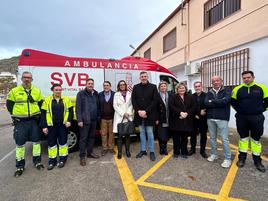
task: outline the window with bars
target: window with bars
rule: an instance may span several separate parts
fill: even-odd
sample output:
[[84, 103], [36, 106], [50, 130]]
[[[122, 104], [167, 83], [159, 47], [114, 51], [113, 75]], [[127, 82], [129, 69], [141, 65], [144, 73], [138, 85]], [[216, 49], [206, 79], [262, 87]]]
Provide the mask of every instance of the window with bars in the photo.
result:
[[223, 80], [223, 85], [232, 88], [242, 83], [242, 78], [241, 73], [244, 71], [249, 69], [249, 48], [245, 49], [244, 49], [228, 54], [224, 55], [201, 62], [201, 80], [203, 84], [203, 86], [205, 90], [209, 90], [212, 86], [211, 82], [211, 78], [216, 75], [220, 76]]
[[204, 4], [204, 29], [206, 29], [215, 24], [221, 20], [239, 10], [240, 10], [241, 6], [241, 0], [210, 0]]
[[144, 58], [151, 59], [151, 48], [147, 49], [144, 53]]
[[163, 53], [165, 53], [170, 50], [176, 47], [176, 28], [175, 28], [168, 33], [168, 34], [163, 37]]

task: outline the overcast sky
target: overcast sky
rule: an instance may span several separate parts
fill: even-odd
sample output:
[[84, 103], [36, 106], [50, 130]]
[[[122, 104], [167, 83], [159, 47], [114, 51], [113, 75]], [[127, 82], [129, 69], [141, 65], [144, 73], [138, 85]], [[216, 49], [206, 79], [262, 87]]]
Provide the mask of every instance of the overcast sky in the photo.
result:
[[51, 52], [68, 56], [109, 58], [121, 58], [130, 54], [133, 50], [128, 46], [131, 44], [136, 47], [150, 34], [154, 31], [161, 22], [180, 4], [181, 0], [83, 0], [28, 0], [24, 1], [12, 0], [1, 1], [0, 10], [0, 59], [9, 57], [19, 55], [22, 49], [27, 48], [31, 48]]

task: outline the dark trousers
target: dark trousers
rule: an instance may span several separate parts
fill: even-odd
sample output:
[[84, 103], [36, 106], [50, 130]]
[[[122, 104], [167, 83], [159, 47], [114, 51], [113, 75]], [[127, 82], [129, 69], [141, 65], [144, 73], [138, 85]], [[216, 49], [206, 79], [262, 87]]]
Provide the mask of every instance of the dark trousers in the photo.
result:
[[[263, 134], [264, 128], [264, 121], [265, 119], [263, 114], [253, 115], [242, 115], [237, 113], [236, 116], [235, 114], [236, 120], [237, 130], [240, 136], [240, 139], [242, 139], [250, 137], [255, 141], [259, 142]], [[239, 160], [246, 160], [247, 154], [246, 152], [241, 152], [240, 150], [239, 155]], [[261, 159], [260, 155], [256, 155], [252, 154], [253, 155], [253, 159], [255, 163], [259, 163], [261, 160]], [[253, 152], [255, 151], [253, 150], [252, 150]]]
[[167, 150], [167, 142], [169, 138], [169, 127], [162, 127], [162, 125], [158, 125], [157, 127], [158, 137], [159, 149], [161, 153], [162, 153], [162, 152]]
[[[57, 146], [59, 143], [59, 146], [63, 146], [68, 144], [67, 143], [68, 130], [65, 125], [61, 123], [62, 124], [58, 124], [51, 126], [48, 127], [48, 137], [47, 139], [48, 143], [48, 147], [51, 148]], [[53, 158], [49, 157], [49, 164], [56, 164], [57, 162], [57, 158], [55, 157]], [[59, 156], [59, 161], [62, 162], [66, 162], [68, 155], [63, 155], [65, 156]]]
[[194, 125], [194, 130], [195, 131], [191, 132], [190, 140], [191, 146], [191, 150], [195, 151], [196, 150], [197, 138], [197, 137], [200, 132], [200, 153], [204, 153], [207, 141], [207, 122], [205, 121], [200, 121], [195, 120]]
[[80, 152], [79, 154], [80, 158], [85, 158], [86, 154], [86, 150], [88, 155], [91, 154], [92, 154], [93, 150], [94, 143], [95, 141], [96, 125], [96, 121], [93, 121], [89, 124], [84, 124], [82, 128], [80, 128], [80, 134], [79, 151]]
[[118, 153], [121, 154], [122, 154], [123, 139], [125, 139], [125, 148], [126, 152], [129, 152], [130, 150], [130, 135], [127, 135], [123, 137], [124, 136], [119, 136], [117, 133], [118, 138], [117, 139], [117, 143]]
[[174, 153], [175, 155], [179, 155], [181, 153], [182, 155], [186, 155], [188, 154], [187, 145], [187, 140], [188, 132], [180, 131], [173, 131], [173, 147]]
[[[16, 151], [17, 149], [21, 149], [25, 150], [25, 145], [27, 141], [32, 141], [34, 146], [34, 144], [38, 144], [39, 148], [40, 146], [40, 142], [41, 134], [40, 130], [38, 126], [38, 122], [35, 120], [30, 120], [26, 121], [23, 121], [15, 123], [14, 127], [14, 131], [13, 135], [16, 145]], [[25, 166], [25, 151], [23, 151], [22, 157], [18, 158], [16, 156], [16, 166], [17, 168], [21, 168]], [[33, 163], [36, 164], [41, 162], [41, 152], [37, 151], [39, 152], [37, 154], [33, 153]], [[34, 153], [34, 148], [33, 151]]]

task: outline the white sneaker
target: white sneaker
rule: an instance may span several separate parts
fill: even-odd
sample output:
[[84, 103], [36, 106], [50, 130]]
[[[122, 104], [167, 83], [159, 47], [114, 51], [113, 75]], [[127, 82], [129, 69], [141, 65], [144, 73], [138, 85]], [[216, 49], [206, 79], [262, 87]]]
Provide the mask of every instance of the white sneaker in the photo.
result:
[[218, 159], [218, 156], [214, 154], [210, 155], [207, 159], [207, 161], [212, 162], [217, 159]]
[[221, 165], [223, 168], [229, 168], [230, 167], [232, 162], [230, 161], [232, 160], [227, 160], [225, 159]]

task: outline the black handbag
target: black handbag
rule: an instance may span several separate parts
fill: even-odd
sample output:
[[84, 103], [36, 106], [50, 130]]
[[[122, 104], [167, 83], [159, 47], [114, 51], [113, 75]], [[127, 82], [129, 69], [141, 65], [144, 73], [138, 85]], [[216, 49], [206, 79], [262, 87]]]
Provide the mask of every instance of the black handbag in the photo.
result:
[[119, 122], [117, 125], [118, 133], [119, 136], [127, 136], [134, 133], [135, 131], [135, 126], [132, 120], [131, 122], [128, 118], [127, 120], [128, 120], [127, 122], [123, 122], [124, 118], [123, 118], [120, 124]]

